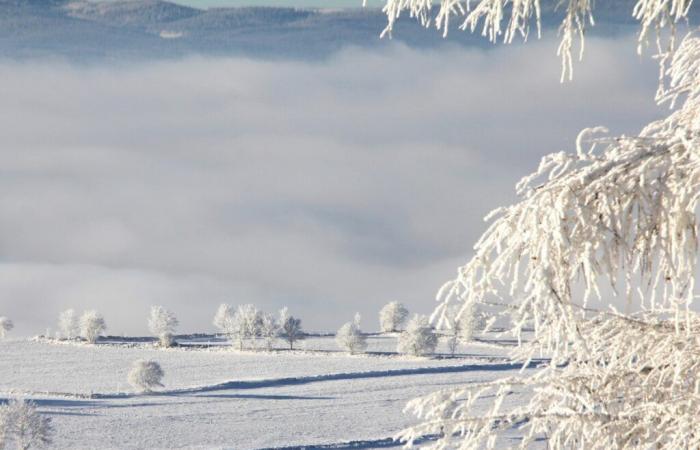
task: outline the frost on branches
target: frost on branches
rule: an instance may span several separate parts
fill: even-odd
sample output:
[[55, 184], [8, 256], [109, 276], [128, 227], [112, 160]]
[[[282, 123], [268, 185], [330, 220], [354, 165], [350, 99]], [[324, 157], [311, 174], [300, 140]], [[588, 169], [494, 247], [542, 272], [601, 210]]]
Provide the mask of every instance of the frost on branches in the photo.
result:
[[360, 325], [360, 316], [358, 312], [353, 321], [345, 323], [337, 332], [335, 339], [339, 347], [347, 351], [351, 354], [363, 353], [367, 347], [367, 337], [362, 332]]
[[229, 339], [236, 342], [239, 350], [242, 350], [246, 341], [253, 343], [260, 332], [260, 328], [262, 317], [262, 313], [252, 304], [240, 305], [233, 314], [224, 319], [224, 330]]
[[456, 351], [460, 344], [464, 344], [473, 340], [475, 333], [487, 328], [487, 324], [483, 315], [474, 302], [462, 310], [460, 314], [452, 314], [446, 315], [447, 322], [447, 326], [443, 333], [446, 339], [447, 346], [452, 356], [454, 356]]
[[73, 339], [80, 335], [80, 327], [77, 316], [74, 309], [68, 309], [60, 313], [58, 321], [58, 325], [60, 337], [64, 339]]
[[[432, 433], [441, 436], [435, 448], [475, 448], [528, 447], [536, 439], [545, 438], [548, 448], [612, 449], [617, 448], [700, 448], [700, 433], [697, 423], [700, 411], [700, 316], [692, 308], [698, 248], [696, 212], [700, 187], [700, 39], [691, 35], [682, 41], [667, 70], [668, 86], [662, 88], [658, 100], [679, 105], [667, 118], [647, 125], [637, 137], [593, 138], [604, 130], [584, 130], [577, 140], [575, 154], [555, 153], [544, 158], [537, 172], [523, 179], [517, 186], [520, 202], [493, 212], [493, 222], [475, 246], [473, 259], [459, 269], [457, 278], [446, 284], [438, 295], [441, 302], [433, 317], [438, 324], [449, 320], [449, 316], [481, 302], [510, 302], [506, 312], [516, 318], [511, 332], [520, 339], [525, 324], [534, 329], [532, 338], [520, 345], [516, 356], [526, 364], [533, 356], [551, 357], [551, 362], [529, 375], [439, 392], [413, 401], [406, 407], [424, 420], [422, 424], [402, 432], [399, 437], [408, 442]], [[611, 306], [600, 311], [592, 307], [592, 301], [610, 301], [603, 287], [625, 299], [625, 311], [619, 312]], [[532, 393], [526, 405], [506, 408], [508, 397], [520, 391]], [[503, 431], [517, 427], [524, 440], [516, 442], [501, 440]], [[491, 407], [473, 409], [480, 398]]]
[[397, 352], [417, 356], [425, 356], [434, 353], [436, 347], [438, 342], [438, 338], [429, 322], [427, 317], [420, 315], [415, 315], [408, 323], [405, 331], [398, 337]]
[[405, 322], [409, 314], [407, 309], [401, 302], [393, 301], [384, 306], [380, 311], [379, 315], [380, 327], [382, 332], [394, 332], [399, 331]]
[[50, 445], [52, 441], [53, 431], [51, 424], [51, 419], [39, 413], [33, 403], [25, 401], [21, 399], [10, 400], [5, 404], [0, 406], [0, 449], [9, 448], [26, 449], [42, 447]]
[[149, 329], [152, 334], [159, 339], [160, 345], [164, 347], [171, 347], [174, 343], [173, 337], [175, 330], [179, 323], [175, 315], [170, 311], [161, 306], [152, 306], [148, 322]]
[[[427, 27], [434, 25], [446, 37], [452, 20], [458, 21], [459, 29], [474, 32], [480, 29], [482, 35], [494, 42], [501, 39], [506, 43], [511, 43], [518, 35], [526, 40], [529, 36], [531, 24], [535, 25], [538, 38], [541, 34], [541, 23], [542, 9], [540, 0], [483, 0], [479, 1], [461, 0], [385, 0], [383, 11], [387, 17], [387, 25], [382, 34], [391, 36], [395, 23], [404, 11]], [[562, 79], [571, 78], [573, 71], [573, 52], [575, 41], [579, 41], [579, 59], [583, 57], [585, 27], [594, 25], [594, 0], [558, 0], [550, 2], [562, 16], [559, 28], [560, 44], [557, 53], [562, 58]], [[648, 41], [652, 34], [656, 34], [657, 44], [661, 46], [659, 39], [661, 29], [670, 29], [673, 34], [676, 24], [686, 19], [692, 0], [637, 0], [631, 14], [640, 22], [639, 49]], [[673, 47], [673, 39], [668, 44]]]
[[213, 320], [213, 325], [223, 333], [226, 333], [227, 327], [227, 323], [232, 317], [234, 313], [234, 310], [232, 306], [228, 304], [222, 303], [218, 308]]
[[278, 336], [281, 328], [280, 324], [272, 314], [264, 312], [260, 315], [259, 330], [259, 335], [263, 340], [266, 350], [271, 351], [273, 347], [274, 343]]
[[90, 310], [83, 313], [80, 319], [80, 331], [83, 338], [89, 343], [95, 344], [99, 337], [106, 329], [106, 323], [102, 315], [96, 311]]
[[139, 359], [141, 360], [135, 360], [128, 375], [128, 382], [137, 390], [145, 392], [150, 392], [156, 387], [163, 387], [162, 380], [164, 373], [161, 367], [156, 361]]

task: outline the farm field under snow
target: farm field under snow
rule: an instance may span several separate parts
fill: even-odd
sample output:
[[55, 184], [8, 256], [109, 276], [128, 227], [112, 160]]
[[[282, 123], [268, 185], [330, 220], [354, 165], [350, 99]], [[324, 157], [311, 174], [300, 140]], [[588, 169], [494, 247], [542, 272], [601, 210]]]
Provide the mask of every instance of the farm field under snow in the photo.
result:
[[[402, 412], [405, 403], [412, 398], [451, 386], [494, 379], [520, 369], [507, 361], [507, 348], [478, 342], [462, 348], [458, 357], [415, 358], [396, 355], [394, 336], [376, 336], [369, 339], [369, 354], [352, 356], [337, 351], [332, 337], [309, 338], [298, 351], [234, 351], [227, 347], [159, 349], [148, 343], [132, 344], [121, 343], [89, 345], [32, 340], [10, 340], [0, 343], [0, 399], [20, 395], [34, 400], [42, 413], [50, 415], [56, 430], [55, 448], [219, 448], [248, 449], [291, 447], [373, 448], [390, 446], [389, 437], [416, 420]], [[135, 394], [125, 380], [132, 362], [140, 358], [158, 360], [165, 372], [165, 389], [153, 394]]]

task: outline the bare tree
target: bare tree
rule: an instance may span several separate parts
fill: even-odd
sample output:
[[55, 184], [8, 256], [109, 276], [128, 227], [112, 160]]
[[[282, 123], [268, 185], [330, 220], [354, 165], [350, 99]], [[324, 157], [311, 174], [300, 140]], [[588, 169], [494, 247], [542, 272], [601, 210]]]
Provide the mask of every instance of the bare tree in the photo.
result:
[[294, 343], [305, 338], [305, 336], [301, 324], [301, 320], [289, 315], [288, 308], [284, 307], [280, 312], [280, 320], [281, 326], [280, 337], [286, 341], [289, 345], [290, 350], [293, 350]]

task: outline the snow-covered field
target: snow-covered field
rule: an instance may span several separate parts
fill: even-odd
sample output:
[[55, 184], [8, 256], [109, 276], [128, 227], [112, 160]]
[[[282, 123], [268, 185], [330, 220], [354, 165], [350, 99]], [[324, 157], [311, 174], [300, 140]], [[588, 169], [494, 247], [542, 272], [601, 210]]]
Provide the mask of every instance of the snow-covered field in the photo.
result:
[[[299, 351], [234, 351], [224, 346], [159, 349], [148, 343], [115, 343], [92, 345], [52, 342], [44, 340], [9, 340], [0, 342], [0, 399], [18, 395], [33, 399], [42, 413], [50, 415], [56, 430], [54, 445], [58, 448], [221, 448], [244, 449], [277, 448], [375, 448], [393, 445], [389, 438], [416, 420], [401, 411], [410, 398], [451, 386], [494, 379], [520, 369], [507, 361], [507, 346], [479, 341], [463, 347], [455, 359], [441, 355], [431, 359], [395, 355], [395, 336], [370, 337], [368, 354], [352, 356], [337, 351], [332, 337], [317, 337], [306, 340]], [[125, 380], [131, 363], [138, 358], [155, 359], [165, 371], [165, 388], [154, 394], [136, 394]]]

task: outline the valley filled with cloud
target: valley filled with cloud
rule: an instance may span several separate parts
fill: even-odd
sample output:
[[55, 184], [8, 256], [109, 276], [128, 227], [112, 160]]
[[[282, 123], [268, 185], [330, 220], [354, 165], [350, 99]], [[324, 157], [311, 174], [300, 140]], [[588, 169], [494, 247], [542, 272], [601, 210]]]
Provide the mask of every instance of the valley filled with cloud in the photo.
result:
[[349, 47], [317, 60], [189, 56], [171, 60], [76, 63], [57, 58], [2, 60], [0, 94], [0, 246], [0, 310], [12, 317], [24, 333], [43, 332], [63, 308], [98, 308], [108, 318], [109, 334], [145, 334], [146, 324], [132, 318], [145, 316], [151, 304], [162, 304], [179, 313], [183, 332], [208, 330], [216, 306], [224, 301], [234, 304], [253, 303], [268, 311], [289, 305], [311, 330], [334, 329], [357, 311], [372, 318], [378, 306], [396, 298], [417, 311], [429, 312], [436, 291], [470, 255], [470, 248], [486, 226], [481, 219], [489, 210], [514, 200], [514, 183], [535, 169], [540, 158], [551, 151], [571, 151], [581, 126], [607, 125], [613, 133], [635, 133], [645, 123], [665, 113], [653, 100], [656, 84], [656, 63], [634, 53], [634, 35], [589, 38], [586, 59], [577, 66], [573, 83], [558, 84], [559, 66], [552, 37], [522, 45], [475, 48], [448, 45], [421, 50], [398, 43], [380, 48]]

